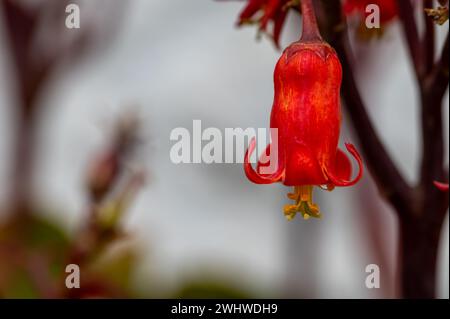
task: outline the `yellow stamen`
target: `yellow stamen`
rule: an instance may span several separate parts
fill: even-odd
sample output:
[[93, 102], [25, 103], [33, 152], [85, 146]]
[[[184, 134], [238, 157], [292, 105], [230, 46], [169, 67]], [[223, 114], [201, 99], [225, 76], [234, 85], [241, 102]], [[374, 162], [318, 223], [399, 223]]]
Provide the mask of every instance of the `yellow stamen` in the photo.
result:
[[288, 220], [292, 220], [297, 213], [301, 213], [305, 221], [311, 217], [317, 218], [321, 218], [321, 216], [318, 205], [313, 203], [313, 195], [312, 197], [313, 186], [309, 185], [305, 186], [294, 186], [294, 193], [288, 193], [288, 198], [295, 201], [295, 205], [285, 205], [284, 210], [285, 215]]

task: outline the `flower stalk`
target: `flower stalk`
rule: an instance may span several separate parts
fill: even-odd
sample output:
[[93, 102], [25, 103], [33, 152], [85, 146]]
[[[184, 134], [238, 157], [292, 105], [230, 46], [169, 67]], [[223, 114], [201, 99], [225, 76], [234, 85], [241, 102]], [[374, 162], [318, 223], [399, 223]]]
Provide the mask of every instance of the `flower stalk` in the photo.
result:
[[312, 0], [302, 0], [300, 4], [302, 17], [302, 25], [303, 23], [301, 41], [304, 42], [318, 42], [323, 40], [320, 34], [315, 14], [313, 5]]

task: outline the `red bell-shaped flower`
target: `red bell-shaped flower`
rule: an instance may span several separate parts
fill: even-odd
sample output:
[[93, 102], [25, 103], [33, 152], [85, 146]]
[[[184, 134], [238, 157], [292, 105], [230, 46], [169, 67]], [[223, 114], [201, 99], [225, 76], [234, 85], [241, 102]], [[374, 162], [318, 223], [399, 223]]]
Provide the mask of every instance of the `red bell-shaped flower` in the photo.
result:
[[362, 178], [362, 159], [352, 144], [346, 144], [346, 148], [358, 163], [359, 171], [355, 178], [351, 179], [352, 167], [348, 156], [338, 148], [341, 121], [340, 98], [340, 88], [343, 70], [335, 50], [320, 38], [314, 16], [309, 1], [303, 0], [302, 7], [304, 23], [302, 39], [290, 45], [283, 53], [276, 66], [274, 74], [274, 83], [275, 93], [271, 116], [270, 127], [277, 130], [278, 139], [275, 147], [269, 145], [267, 153], [277, 156], [277, 168], [272, 174], [262, 173], [263, 162], [259, 161], [255, 171], [251, 164], [250, 157], [255, 148], [256, 140], [252, 140], [244, 160], [244, 168], [247, 176], [253, 183], [264, 184], [280, 182], [287, 186], [294, 186], [295, 191], [287, 196], [295, 201], [295, 205], [287, 205], [284, 210], [286, 216], [291, 220], [299, 211], [305, 218], [320, 217], [319, 207], [312, 202], [312, 189], [314, 185], [324, 187], [331, 191], [335, 186], [352, 186]]

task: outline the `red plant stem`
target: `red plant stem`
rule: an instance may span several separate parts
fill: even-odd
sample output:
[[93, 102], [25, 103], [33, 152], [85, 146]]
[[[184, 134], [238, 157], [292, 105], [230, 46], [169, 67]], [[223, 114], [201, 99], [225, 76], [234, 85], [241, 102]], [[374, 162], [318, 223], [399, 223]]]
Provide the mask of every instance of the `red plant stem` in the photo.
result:
[[306, 42], [322, 41], [322, 40], [317, 23], [317, 21], [314, 10], [314, 7], [311, 0], [302, 0], [301, 2], [302, 24], [303, 24], [302, 31], [301, 41]]
[[391, 158], [383, 146], [375, 131], [367, 112], [353, 75], [349, 42], [347, 36], [346, 23], [341, 14], [341, 5], [339, 0], [323, 0], [322, 4], [326, 15], [327, 31], [327, 38], [340, 56], [344, 72], [342, 92], [346, 107], [363, 151], [365, 159], [380, 192], [395, 209], [399, 219], [400, 230], [399, 247], [402, 294], [404, 298], [434, 298], [436, 293], [436, 267], [441, 229], [449, 204], [448, 194], [440, 191], [433, 185], [433, 180], [441, 178], [445, 175], [443, 164], [443, 150], [442, 99], [448, 86], [448, 36], [440, 59], [431, 67], [426, 68], [430, 58], [425, 59], [425, 45], [433, 40], [420, 40], [414, 16], [414, 11], [409, 1], [402, 0], [398, 1], [400, 16], [410, 52], [418, 85], [420, 90], [423, 150], [422, 148], [422, 163], [420, 171], [420, 183], [414, 188], [409, 186], [396, 168]]

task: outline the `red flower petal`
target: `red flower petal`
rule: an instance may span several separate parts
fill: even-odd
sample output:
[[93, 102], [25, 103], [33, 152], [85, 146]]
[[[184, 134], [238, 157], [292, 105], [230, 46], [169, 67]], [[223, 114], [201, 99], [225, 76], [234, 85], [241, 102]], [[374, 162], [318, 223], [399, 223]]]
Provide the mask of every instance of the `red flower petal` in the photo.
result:
[[[246, 175], [248, 179], [254, 183], [259, 184], [269, 184], [281, 181], [282, 177], [284, 173], [284, 169], [282, 165], [279, 165], [276, 172], [270, 175], [262, 175], [255, 171], [252, 166], [250, 162], [250, 158], [256, 146], [256, 139], [252, 137], [249, 147], [246, 152], [244, 160], [244, 170]], [[259, 162], [258, 165], [262, 165]]]
[[338, 149], [336, 155], [334, 166], [334, 172], [336, 176], [339, 180], [348, 180], [351, 178], [352, 172], [352, 167], [351, 162], [347, 155], [340, 149]]
[[315, 153], [308, 147], [297, 141], [289, 141], [289, 142], [285, 149], [289, 157], [286, 158], [285, 173], [285, 177], [282, 183], [287, 186], [312, 185], [321, 185], [326, 183], [326, 176], [324, 175]]
[[281, 9], [277, 14], [274, 21], [273, 40], [275, 44], [278, 49], [280, 48], [279, 42], [281, 33], [282, 30], [287, 16], [288, 10], [285, 10]]
[[250, 0], [247, 5], [240, 14], [238, 24], [241, 25], [247, 20], [251, 19], [261, 8], [266, 0]]
[[282, 10], [280, 0], [269, 0], [264, 9], [264, 14], [261, 20], [260, 28], [264, 30], [266, 29], [268, 22], [274, 18], [278, 10]]
[[439, 182], [435, 181], [434, 180], [434, 185], [439, 189], [442, 191], [446, 192], [449, 191], [449, 184]]
[[[289, 10], [286, 6], [289, 2], [289, 0], [249, 0], [239, 16], [238, 22], [238, 26], [242, 26], [247, 22], [253, 22], [257, 24], [260, 30], [269, 33], [278, 49], [279, 47], [279, 40], [282, 28]], [[269, 23], [271, 30], [267, 30], [269, 27]]]
[[268, 144], [264, 152], [260, 155], [259, 160], [257, 163], [257, 165], [256, 169], [257, 173], [263, 176], [266, 176], [269, 175], [261, 172], [261, 168], [266, 167], [270, 164], [269, 159], [270, 161], [271, 148], [271, 144]]
[[[336, 186], [351, 186], [355, 184], [362, 178], [363, 168], [362, 161], [361, 157], [354, 146], [354, 145], [347, 143], [345, 145], [350, 154], [355, 158], [358, 164], [359, 170], [358, 174], [353, 180], [347, 179], [342, 179], [340, 175], [342, 175], [348, 171], [348, 168], [344, 167], [347, 164], [343, 164], [344, 160], [341, 158], [339, 158], [340, 163], [335, 166], [335, 170], [337, 165], [343, 165], [340, 170], [334, 171], [325, 171], [325, 173], [333, 184]], [[338, 160], [338, 158], [335, 159]]]

